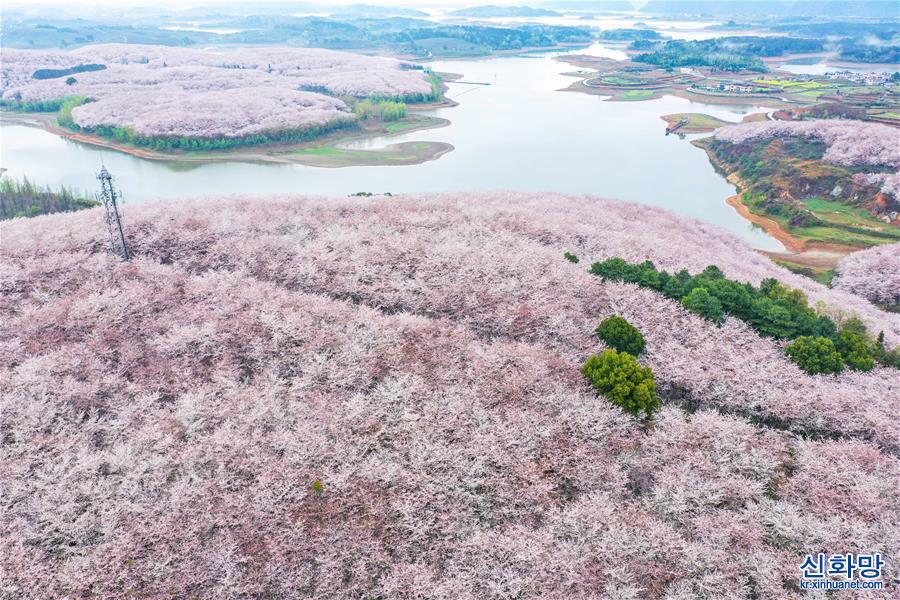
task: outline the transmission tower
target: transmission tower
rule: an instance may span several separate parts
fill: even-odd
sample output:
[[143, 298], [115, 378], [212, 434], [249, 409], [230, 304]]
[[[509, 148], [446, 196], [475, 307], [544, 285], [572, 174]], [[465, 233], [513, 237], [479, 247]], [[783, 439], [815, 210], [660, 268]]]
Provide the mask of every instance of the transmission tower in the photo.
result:
[[101, 190], [96, 198], [103, 203], [105, 210], [105, 219], [107, 226], [111, 251], [119, 256], [124, 260], [129, 260], [130, 256], [126, 242], [120, 213], [118, 207], [118, 195], [112, 183], [112, 177], [103, 165], [97, 177], [101, 184]]

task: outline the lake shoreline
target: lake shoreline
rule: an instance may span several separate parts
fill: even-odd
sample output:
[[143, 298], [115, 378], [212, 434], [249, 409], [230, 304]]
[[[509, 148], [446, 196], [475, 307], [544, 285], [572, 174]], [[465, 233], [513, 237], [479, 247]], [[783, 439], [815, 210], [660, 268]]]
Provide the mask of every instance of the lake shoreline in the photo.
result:
[[716, 170], [724, 175], [728, 182], [735, 186], [737, 193], [726, 198], [726, 203], [734, 209], [741, 216], [763, 230], [766, 234], [780, 242], [786, 248], [786, 252], [757, 250], [761, 253], [789, 268], [794, 267], [799, 271], [810, 271], [818, 275], [832, 270], [840, 261], [851, 253], [866, 249], [868, 247], [826, 241], [799, 236], [785, 229], [782, 224], [772, 218], [752, 212], [741, 199], [742, 194], [749, 189], [737, 173], [729, 173], [727, 167], [702, 143], [703, 139], [691, 142], [696, 146], [704, 149], [710, 162]]
[[[853, 252], [864, 249], [859, 247], [820, 241], [812, 241], [795, 235], [787, 231], [775, 220], [752, 212], [740, 199], [745, 187], [737, 174], [727, 175], [727, 180], [737, 188], [739, 192], [724, 199], [739, 215], [758, 227], [785, 246], [785, 252], [756, 249], [759, 253], [792, 270], [801, 272], [808, 271], [807, 275], [814, 278], [833, 270], [840, 261]], [[716, 163], [710, 155], [710, 161]]]
[[[406, 119], [392, 123], [381, 123], [377, 126], [362, 125], [359, 129], [338, 131], [298, 144], [270, 144], [212, 151], [186, 151], [164, 152], [115, 141], [86, 133], [72, 131], [57, 124], [55, 113], [31, 113], [8, 111], [0, 111], [0, 122], [4, 122], [40, 128], [67, 140], [124, 153], [139, 158], [154, 161], [200, 164], [235, 161], [261, 163], [298, 164], [317, 167], [334, 168], [353, 166], [412, 165], [435, 160], [455, 149], [451, 144], [439, 142], [426, 142], [391, 144], [376, 150], [348, 150], [341, 148], [341, 144], [376, 137], [390, 137], [449, 126], [450, 120], [422, 115], [413, 110]], [[420, 106], [420, 110], [456, 106], [455, 102], [449, 99]]]

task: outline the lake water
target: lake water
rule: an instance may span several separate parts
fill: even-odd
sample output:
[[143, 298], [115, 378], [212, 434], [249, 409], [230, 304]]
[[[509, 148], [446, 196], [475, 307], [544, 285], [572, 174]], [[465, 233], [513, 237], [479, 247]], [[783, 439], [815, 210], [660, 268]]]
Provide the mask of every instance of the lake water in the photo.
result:
[[[38, 183], [92, 190], [97, 186], [94, 176], [102, 161], [114, 175], [128, 202], [228, 194], [264, 194], [283, 193], [343, 195], [360, 191], [383, 192], [455, 191], [500, 189], [587, 193], [663, 207], [711, 222], [735, 233], [762, 249], [781, 250], [781, 244], [744, 220], [724, 201], [735, 189], [713, 170], [704, 152], [676, 136], [665, 136], [661, 115], [685, 112], [704, 112], [729, 121], [739, 121], [745, 114], [767, 110], [759, 107], [707, 105], [672, 97], [642, 102], [606, 102], [599, 96], [557, 91], [575, 81], [561, 73], [577, 69], [552, 59], [558, 52], [469, 60], [437, 61], [432, 66], [437, 71], [460, 73], [465, 81], [489, 83], [485, 86], [451, 82], [448, 95], [460, 103], [457, 107], [432, 110], [427, 113], [451, 120], [450, 127], [363, 141], [356, 147], [377, 147], [403, 141], [430, 140], [451, 143], [456, 149], [435, 161], [409, 166], [353, 167], [334, 169], [294, 165], [239, 163], [219, 163], [188, 166], [142, 159], [66, 140], [39, 129], [18, 125], [3, 124], [0, 163], [13, 177], [27, 176]], [[610, 56], [610, 50], [596, 45], [587, 52]]]
[[811, 64], [807, 64], [803, 61], [781, 63], [777, 69], [794, 74], [799, 74], [817, 76], [824, 75], [829, 72], [846, 71], [857, 73], [892, 73], [898, 71], [898, 65], [884, 65], [838, 66], [830, 65], [823, 60]]

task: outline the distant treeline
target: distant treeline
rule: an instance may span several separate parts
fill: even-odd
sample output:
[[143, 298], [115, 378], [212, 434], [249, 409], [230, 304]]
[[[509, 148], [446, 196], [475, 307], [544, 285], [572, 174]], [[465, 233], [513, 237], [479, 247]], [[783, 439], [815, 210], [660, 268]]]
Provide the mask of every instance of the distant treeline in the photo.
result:
[[9, 110], [27, 112], [56, 112], [60, 110], [66, 98], [56, 98], [54, 99], [31, 101], [25, 101], [9, 99], [0, 99], [0, 108], [4, 108]]
[[602, 31], [597, 37], [602, 40], [613, 41], [655, 40], [660, 40], [663, 36], [657, 31], [649, 29], [613, 29]]
[[896, 19], [883, 22], [850, 22], [844, 21], [816, 22], [812, 23], [806, 22], [778, 24], [768, 27], [773, 31], [806, 37], [833, 38], [845, 38], [850, 37], [854, 39], [875, 38], [886, 41], [900, 35], [900, 27]]
[[[817, 53], [840, 47], [840, 58], [848, 61], [874, 63], [900, 63], [900, 46], [890, 41], [894, 38], [880, 37], [896, 34], [898, 28], [876, 27], [868, 29], [860, 24], [852, 27], [849, 23], [846, 31], [842, 32], [840, 27], [832, 27], [828, 24], [781, 26], [775, 29], [790, 31], [797, 29], [799, 35], [807, 35], [815, 37], [786, 37], [734, 36], [692, 41], [678, 40], [659, 41], [648, 38], [636, 38], [629, 48], [646, 51], [635, 59], [667, 68], [686, 66], [707, 66], [728, 70], [763, 70], [761, 58], [790, 54]], [[826, 37], [831, 35], [844, 37], [826, 41]]]
[[[160, 150], [222, 150], [240, 147], [275, 144], [294, 144], [310, 140], [337, 130], [354, 126], [357, 122], [352, 118], [335, 120], [323, 125], [316, 125], [298, 129], [289, 129], [236, 137], [226, 137], [210, 138], [173, 136], [169, 137], [145, 136], [136, 133], [132, 128], [124, 127], [101, 126], [83, 130], [101, 137], [124, 143]], [[69, 126], [78, 130], [78, 126]]]
[[853, 62], [870, 63], [886, 63], [893, 64], [900, 63], [900, 46], [894, 45], [876, 45], [861, 43], [844, 43], [841, 48], [840, 57], [841, 59]]
[[464, 42], [469, 45], [469, 50], [483, 52], [514, 50], [530, 47], [548, 47], [563, 43], [590, 43], [592, 34], [588, 29], [576, 27], [529, 24], [513, 28], [470, 25], [448, 25], [420, 27], [399, 32], [385, 36], [393, 47], [417, 53], [426, 51], [433, 54], [452, 53], [459, 51], [452, 41]]
[[0, 181], [0, 219], [9, 219], [17, 217], [31, 217], [46, 214], [61, 212], [69, 212], [93, 207], [99, 204], [96, 200], [90, 199], [76, 193], [69, 188], [61, 187], [57, 190], [37, 185], [25, 178], [20, 181], [4, 176]]
[[223, 16], [218, 21], [206, 23], [210, 27], [240, 30], [228, 35], [202, 31], [180, 31], [160, 29], [155, 22], [134, 26], [79, 19], [41, 19], [29, 17], [4, 20], [3, 28], [4, 47], [44, 48], [77, 46], [96, 43], [120, 43], [124, 39], [133, 44], [157, 44], [173, 46], [203, 46], [213, 44], [283, 45], [335, 49], [389, 48], [398, 52], [444, 55], [488, 53], [499, 50], [512, 50], [527, 47], [547, 47], [562, 43], [590, 43], [591, 30], [580, 27], [527, 24], [511, 27], [497, 27], [469, 24], [448, 25], [422, 19], [402, 17], [378, 18], [354, 18], [350, 15], [330, 18], [256, 14], [248, 16]]
[[83, 64], [67, 68], [59, 69], [40, 69], [35, 71], [32, 76], [36, 79], [50, 79], [63, 77], [79, 73], [103, 70], [107, 68], [104, 64], [90, 63], [92, 64]]
[[805, 53], [820, 52], [824, 50], [822, 41], [811, 39], [776, 37], [737, 36], [694, 41], [672, 40], [657, 43], [649, 40], [638, 40], [632, 43], [631, 49], [648, 51], [637, 56], [636, 61], [649, 63], [665, 68], [696, 66], [706, 66], [728, 71], [747, 70], [766, 71], [760, 57], [779, 56], [790, 53]]

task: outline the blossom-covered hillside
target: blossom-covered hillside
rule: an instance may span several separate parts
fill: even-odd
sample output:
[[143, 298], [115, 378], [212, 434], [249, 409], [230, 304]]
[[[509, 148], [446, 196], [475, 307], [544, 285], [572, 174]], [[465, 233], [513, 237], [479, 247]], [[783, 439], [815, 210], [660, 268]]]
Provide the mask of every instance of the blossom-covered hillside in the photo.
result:
[[[106, 253], [100, 211], [48, 216], [4, 225], [0, 257], [3, 327], [0, 337], [0, 396], [2, 400], [2, 594], [9, 597], [536, 598], [800, 598], [799, 567], [806, 553], [884, 552], [884, 582], [897, 578], [900, 386], [895, 369], [808, 376], [784, 356], [781, 346], [730, 317], [720, 328], [651, 291], [589, 275], [588, 262], [613, 256], [696, 272], [714, 262], [730, 277], [755, 282], [774, 276], [836, 312], [855, 313], [892, 345], [900, 342], [900, 319], [845, 291], [831, 290], [776, 266], [728, 233], [652, 208], [572, 195], [497, 193], [380, 198], [213, 199], [127, 207], [126, 229], [136, 259], [122, 264]], [[578, 370], [587, 357], [603, 348], [591, 331], [613, 313], [627, 318], [647, 339], [642, 363], [654, 370], [664, 406], [648, 427], [592, 392]], [[582, 258], [578, 265], [563, 259], [566, 250]]]
[[900, 244], [888, 244], [853, 253], [839, 263], [836, 268], [836, 278], [833, 284], [835, 288], [855, 293], [874, 302], [889, 305], [900, 305]]
[[328, 50], [272, 47], [239, 49], [222, 52], [158, 46], [107, 44], [86, 46], [69, 52], [3, 49], [0, 93], [6, 102], [31, 103], [79, 95], [94, 101], [71, 110], [73, 124], [91, 129], [99, 126], [129, 128], [143, 136], [234, 137], [321, 125], [346, 117], [347, 106], [341, 101], [309, 90], [349, 96], [424, 97], [433, 91], [425, 73], [396, 60]]
[[[723, 127], [714, 132], [716, 139], [737, 144], [755, 140], [794, 136], [818, 140], [826, 144], [823, 161], [846, 166], [875, 166], [900, 168], [900, 131], [887, 125], [849, 120], [833, 119], [827, 120], [793, 121], [768, 121], [744, 123]], [[864, 174], [869, 176], [869, 183], [881, 183], [882, 191], [897, 197], [899, 175], [895, 172], [888, 173]]]

